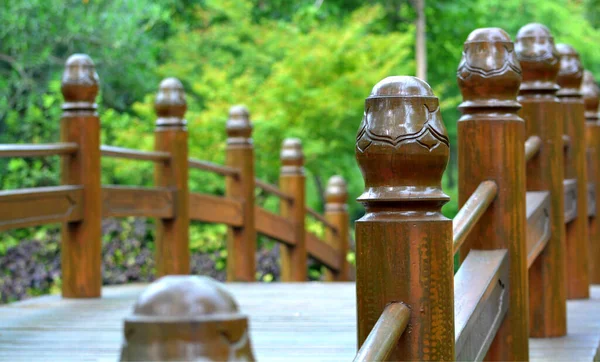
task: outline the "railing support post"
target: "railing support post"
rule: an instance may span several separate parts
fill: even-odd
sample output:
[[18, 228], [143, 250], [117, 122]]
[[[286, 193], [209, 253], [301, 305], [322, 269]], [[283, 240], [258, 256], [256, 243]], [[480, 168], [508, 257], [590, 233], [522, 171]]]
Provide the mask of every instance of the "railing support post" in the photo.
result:
[[289, 219], [294, 228], [294, 235], [295, 245], [282, 245], [281, 249], [281, 281], [288, 282], [296, 281], [297, 282], [307, 281], [307, 250], [305, 242], [305, 217], [306, 213], [305, 198], [305, 177], [303, 165], [304, 159], [301, 142], [299, 139], [291, 138], [284, 140], [280, 157], [282, 165], [280, 175], [280, 189], [293, 197], [293, 203], [286, 200], [281, 200], [281, 215]]
[[174, 190], [174, 198], [175, 218], [157, 220], [156, 245], [156, 268], [158, 277], [166, 275], [190, 273], [189, 226], [190, 222], [189, 215], [188, 160], [188, 133], [184, 117], [187, 107], [183, 86], [177, 78], [168, 78], [161, 81], [155, 101], [155, 109], [157, 116], [155, 135], [155, 150], [169, 152], [171, 156], [170, 161], [162, 164], [157, 164], [155, 168], [155, 182], [157, 186], [170, 188]]
[[226, 195], [243, 202], [243, 225], [239, 227], [228, 227], [227, 256], [227, 281], [236, 281], [252, 282], [256, 280], [255, 276], [256, 232], [254, 212], [255, 204], [254, 149], [251, 136], [252, 130], [249, 113], [246, 107], [240, 105], [231, 107], [226, 127], [227, 134], [226, 165], [240, 170], [239, 177], [228, 177], [226, 181]]
[[65, 100], [61, 122], [61, 141], [77, 143], [79, 148], [75, 155], [63, 158], [61, 164], [61, 183], [67, 185], [83, 185], [83, 217], [81, 221], [63, 224], [61, 238], [62, 288], [62, 296], [69, 298], [87, 298], [100, 297], [102, 281], [101, 268], [101, 220], [102, 216], [101, 203], [100, 150], [100, 122], [96, 109], [95, 99], [98, 92], [98, 79], [93, 62], [90, 57], [84, 54], [75, 54], [68, 58], [62, 80], [61, 90]]
[[325, 240], [339, 252], [340, 256], [340, 269], [336, 274], [326, 270], [325, 276], [325, 280], [330, 281], [346, 281], [350, 280], [350, 265], [347, 260], [347, 255], [349, 248], [349, 217], [347, 205], [348, 194], [345, 180], [340, 176], [334, 176], [329, 179], [326, 190], [325, 219], [337, 228], [335, 232], [329, 228], [326, 229]]
[[463, 205], [482, 181], [491, 180], [497, 183], [499, 192], [494, 201], [473, 229], [460, 249], [461, 260], [465, 259], [471, 249], [491, 250], [496, 249], [507, 249], [509, 254], [509, 309], [486, 356], [486, 360], [517, 361], [528, 361], [528, 286], [526, 256], [526, 210], [524, 145], [525, 141], [525, 122], [516, 114], [520, 106], [516, 99], [521, 81], [521, 69], [514, 50], [514, 46], [508, 34], [500, 28], [486, 28], [473, 31], [468, 37], [464, 45], [463, 56], [457, 72], [457, 79], [464, 101], [459, 107], [463, 114], [458, 123], [459, 205]]
[[356, 222], [356, 279], [358, 334], [358, 348], [362, 345], [387, 305], [393, 302], [403, 302], [412, 310], [407, 333], [403, 333], [388, 360], [450, 361], [455, 359], [453, 289], [452, 222], [441, 214], [441, 208], [450, 198], [441, 190], [441, 179], [449, 158], [449, 143], [437, 100], [428, 84], [418, 78], [407, 77], [389, 77], [376, 84], [365, 103], [365, 114], [357, 134], [356, 157], [365, 181], [365, 191], [358, 199], [366, 208], [365, 215]]

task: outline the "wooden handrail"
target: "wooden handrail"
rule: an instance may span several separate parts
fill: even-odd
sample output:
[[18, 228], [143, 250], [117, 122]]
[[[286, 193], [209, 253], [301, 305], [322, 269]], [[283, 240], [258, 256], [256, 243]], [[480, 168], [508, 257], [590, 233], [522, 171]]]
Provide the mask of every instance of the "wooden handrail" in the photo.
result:
[[526, 161], [528, 161], [532, 159], [535, 155], [537, 155], [541, 147], [542, 142], [540, 137], [535, 135], [528, 138], [525, 143], [525, 157]]
[[191, 158], [189, 160], [189, 167], [195, 169], [213, 172], [221, 175], [226, 176], [239, 177], [240, 173], [238, 169], [232, 167], [215, 164], [210, 162]]
[[331, 224], [324, 216], [320, 214], [315, 210], [309, 207], [306, 207], [306, 212], [311, 216], [333, 231], [336, 232], [338, 231], [335, 225]]
[[60, 143], [36, 144], [4, 144], [0, 145], [0, 157], [22, 157], [43, 156], [64, 155], [74, 154], [79, 148], [77, 144], [72, 142], [62, 142]]
[[293, 197], [290, 195], [282, 191], [276, 186], [265, 182], [258, 179], [255, 179], [255, 186], [268, 193], [278, 197], [284, 200], [289, 202], [293, 202]]
[[455, 254], [459, 249], [474, 226], [487, 209], [497, 195], [498, 187], [494, 181], [483, 181], [472, 194], [459, 211], [453, 220], [453, 253]]
[[133, 149], [118, 147], [104, 145], [100, 145], [100, 152], [102, 156], [120, 158], [134, 160], [144, 160], [156, 162], [167, 162], [171, 160], [171, 156], [168, 152], [152, 151], [142, 151]]
[[396, 345], [400, 337], [408, 325], [410, 317], [410, 310], [404, 303], [396, 302], [387, 305], [380, 317], [355, 357], [354, 362], [371, 361], [382, 361], [386, 359]]

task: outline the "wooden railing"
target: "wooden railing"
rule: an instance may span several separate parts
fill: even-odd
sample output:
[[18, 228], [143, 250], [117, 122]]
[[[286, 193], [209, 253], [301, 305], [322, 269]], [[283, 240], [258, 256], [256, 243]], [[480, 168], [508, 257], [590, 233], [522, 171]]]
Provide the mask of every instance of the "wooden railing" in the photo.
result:
[[[191, 220], [226, 224], [228, 228], [228, 248], [227, 279], [233, 281], [255, 281], [256, 233], [264, 234], [282, 243], [281, 279], [285, 281], [307, 281], [307, 256], [311, 255], [328, 269], [325, 280], [348, 280], [350, 267], [347, 261], [349, 225], [346, 184], [338, 175], [328, 183], [326, 211], [324, 216], [305, 206], [305, 195], [302, 148], [299, 140], [289, 139], [284, 142], [282, 153], [282, 174], [280, 187], [255, 179], [251, 127], [248, 110], [240, 106], [232, 107], [227, 125], [227, 166], [189, 158], [187, 129], [184, 117], [187, 108], [182, 84], [177, 79], [169, 78], [161, 82], [155, 104], [157, 115], [154, 152], [100, 145], [100, 119], [96, 111], [95, 99], [98, 91], [98, 80], [92, 60], [87, 55], [77, 54], [68, 58], [62, 82], [62, 90], [64, 98], [60, 143], [33, 145], [0, 145], [0, 157], [61, 156], [61, 186], [5, 191], [0, 191], [0, 230], [62, 222], [62, 293], [64, 297], [99, 297], [101, 293], [101, 218], [133, 216], [157, 218], [156, 265], [158, 275], [190, 274], [189, 224]], [[155, 188], [100, 184], [101, 156], [155, 162]], [[189, 168], [215, 173], [226, 178], [226, 197], [189, 192]], [[254, 204], [255, 186], [281, 199], [281, 214], [275, 214]], [[307, 231], [305, 225], [305, 217], [311, 217], [324, 225], [326, 231], [323, 239]]]

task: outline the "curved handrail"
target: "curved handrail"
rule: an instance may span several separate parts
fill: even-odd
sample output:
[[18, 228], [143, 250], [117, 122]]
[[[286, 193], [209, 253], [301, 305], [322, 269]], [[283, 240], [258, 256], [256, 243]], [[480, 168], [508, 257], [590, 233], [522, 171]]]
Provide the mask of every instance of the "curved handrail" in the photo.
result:
[[134, 149], [110, 146], [104, 145], [100, 145], [100, 153], [102, 156], [119, 158], [135, 160], [144, 160], [156, 162], [167, 162], [171, 160], [171, 156], [168, 152], [156, 151], [142, 151]]
[[494, 181], [483, 181], [472, 194], [459, 211], [453, 220], [453, 254], [455, 254], [463, 243], [468, 235], [480, 218], [485, 212], [494, 199], [497, 194], [498, 188]]
[[282, 191], [276, 186], [265, 182], [258, 179], [255, 179], [255, 186], [259, 188], [267, 193], [274, 195], [284, 200], [289, 202], [293, 202], [294, 198], [290, 195]]
[[206, 161], [205, 161], [192, 158], [188, 159], [189, 167], [193, 169], [196, 169], [213, 172], [221, 175], [226, 176], [239, 177], [240, 173], [238, 169], [227, 166], [220, 165], [216, 164]]
[[410, 310], [404, 303], [396, 302], [387, 305], [377, 322], [362, 345], [353, 362], [379, 361], [386, 360], [396, 345], [400, 337], [408, 325], [410, 317]]
[[323, 224], [334, 232], [338, 233], [337, 227], [329, 222], [324, 216], [320, 214], [315, 210], [309, 207], [306, 207], [306, 212], [315, 219]]
[[541, 147], [542, 142], [540, 137], [535, 135], [528, 138], [525, 143], [525, 157], [526, 161], [528, 161], [532, 159], [539, 151]]
[[80, 148], [76, 143], [49, 143], [45, 144], [4, 144], [0, 145], [0, 157], [21, 157], [44, 156], [65, 155], [74, 154]]

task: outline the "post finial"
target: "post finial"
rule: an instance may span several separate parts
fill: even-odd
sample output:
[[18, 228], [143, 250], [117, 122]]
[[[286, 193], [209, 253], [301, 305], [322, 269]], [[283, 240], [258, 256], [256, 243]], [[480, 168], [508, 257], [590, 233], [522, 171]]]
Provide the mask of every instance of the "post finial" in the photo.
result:
[[247, 317], [239, 313], [237, 303], [222, 284], [207, 277], [174, 275], [162, 277], [150, 285], [139, 297], [134, 307], [133, 314], [125, 319], [124, 343], [122, 348], [121, 361], [136, 361], [140, 360], [155, 361], [198, 360], [214, 361], [237, 360], [254, 361], [248, 330], [248, 322]]
[[230, 145], [237, 144], [243, 145], [252, 144], [251, 134], [252, 136], [252, 124], [250, 120], [250, 114], [246, 106], [242, 105], [233, 105], [229, 111], [229, 118], [226, 125], [226, 130], [228, 138], [226, 143]]
[[560, 69], [558, 75], [557, 82], [561, 89], [557, 92], [559, 96], [572, 96], [577, 97], [581, 96], [580, 90], [583, 77], [583, 67], [580, 60], [579, 53], [574, 48], [567, 44], [557, 44], [556, 47], [560, 57]]
[[523, 80], [520, 87], [521, 92], [532, 91], [536, 93], [543, 92], [548, 92], [554, 94], [559, 88], [556, 81], [560, 65], [559, 59], [559, 55], [556, 49], [552, 35], [547, 27], [538, 23], [531, 23], [522, 27], [517, 34], [515, 45], [516, 54], [521, 64]]
[[79, 110], [96, 109], [95, 99], [98, 93], [99, 85], [99, 78], [96, 72], [93, 60], [87, 54], [73, 54], [67, 59], [61, 82], [61, 89], [65, 102], [63, 105], [63, 110]]
[[347, 208], [347, 203], [348, 197], [347, 186], [346, 182], [342, 176], [336, 175], [330, 178], [328, 182], [325, 195], [326, 201], [326, 211], [345, 211]]
[[383, 202], [413, 201], [428, 202], [440, 207], [450, 199], [441, 189], [441, 179], [449, 158], [449, 140], [441, 116], [438, 98], [434, 96], [433, 91], [427, 83], [415, 77], [407, 76], [386, 77], [374, 86], [370, 95], [365, 102], [365, 113], [358, 131], [356, 146], [356, 157], [365, 181], [365, 191], [358, 200], [367, 204]]
[[477, 108], [486, 107], [509, 107], [518, 109], [520, 106], [516, 100], [522, 78], [521, 68], [514, 49], [514, 45], [510, 37], [502, 28], [480, 28], [471, 32], [464, 44], [462, 57], [457, 72], [457, 80], [464, 100], [459, 108], [464, 109], [471, 107]]
[[158, 118], [156, 122], [156, 127], [169, 127], [182, 128], [187, 124], [184, 118], [187, 107], [185, 96], [185, 92], [182, 84], [177, 78], [172, 77], [161, 80], [154, 104], [154, 108]]
[[304, 174], [304, 167], [303, 169], [304, 162], [304, 157], [303, 153], [301, 140], [296, 138], [288, 138], [283, 141], [282, 149], [280, 154], [281, 164], [282, 162], [281, 174]]
[[598, 120], [598, 110], [600, 103], [600, 89], [597, 84], [593, 74], [589, 70], [585, 70], [582, 83], [581, 92], [584, 100], [585, 108], [585, 115], [586, 121], [590, 121], [595, 122]]

